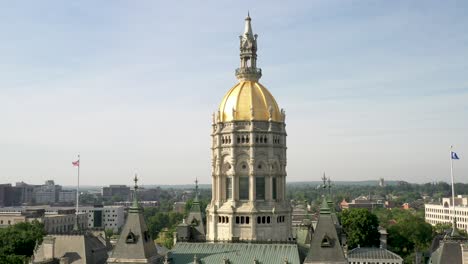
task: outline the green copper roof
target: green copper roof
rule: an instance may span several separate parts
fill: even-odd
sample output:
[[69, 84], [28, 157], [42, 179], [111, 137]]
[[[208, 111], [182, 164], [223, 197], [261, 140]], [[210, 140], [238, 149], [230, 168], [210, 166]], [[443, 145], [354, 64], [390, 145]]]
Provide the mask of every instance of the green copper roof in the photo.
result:
[[226, 263], [225, 260], [229, 260], [228, 264], [236, 264], [253, 263], [256, 258], [258, 264], [299, 264], [300, 261], [297, 244], [259, 244], [237, 243], [192, 243], [180, 242], [172, 249], [170, 256], [170, 263], [185, 264], [193, 263], [194, 257], [196, 254], [198, 260], [204, 264], [215, 264]]
[[322, 204], [320, 210], [320, 214], [330, 214], [331, 212], [331, 211], [326, 200], [327, 199], [323, 199]]

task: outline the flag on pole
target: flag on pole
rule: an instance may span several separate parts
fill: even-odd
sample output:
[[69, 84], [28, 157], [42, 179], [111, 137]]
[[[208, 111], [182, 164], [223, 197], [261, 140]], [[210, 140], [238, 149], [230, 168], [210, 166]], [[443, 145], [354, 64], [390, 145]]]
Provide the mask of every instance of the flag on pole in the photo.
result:
[[75, 161], [72, 161], [72, 165], [76, 167], [79, 167], [79, 160]]
[[457, 154], [458, 153], [452, 152], [451, 153], [451, 159], [455, 160], [459, 160], [459, 158]]

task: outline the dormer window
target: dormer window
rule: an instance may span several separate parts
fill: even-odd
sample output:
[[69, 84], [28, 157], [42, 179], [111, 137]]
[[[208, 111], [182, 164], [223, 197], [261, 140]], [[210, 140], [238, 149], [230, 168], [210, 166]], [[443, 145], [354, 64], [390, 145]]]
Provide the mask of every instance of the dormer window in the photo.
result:
[[137, 238], [135, 234], [131, 231], [130, 230], [126, 238], [126, 243], [131, 244], [135, 244], [137, 242]]
[[321, 247], [332, 247], [332, 239], [326, 234], [325, 234], [322, 239], [321, 243]]

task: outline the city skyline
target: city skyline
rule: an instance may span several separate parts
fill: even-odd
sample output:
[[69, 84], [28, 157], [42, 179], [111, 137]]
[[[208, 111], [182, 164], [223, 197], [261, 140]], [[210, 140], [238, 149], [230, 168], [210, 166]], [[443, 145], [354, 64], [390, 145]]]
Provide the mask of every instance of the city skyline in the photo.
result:
[[254, 31], [258, 36], [258, 65], [263, 71], [262, 82], [285, 110], [288, 136], [288, 182], [319, 180], [323, 172], [336, 181], [387, 179], [414, 182], [450, 181], [450, 144], [461, 158], [455, 162], [455, 182], [466, 182], [468, 145], [468, 63], [464, 59], [468, 53], [468, 37], [464, 31], [468, 23], [464, 11], [468, 6], [465, 2], [372, 2], [306, 1], [285, 7], [280, 2], [247, 4], [210, 2], [202, 5], [186, 3], [183, 9], [173, 3], [143, 1], [137, 6], [125, 2], [97, 3], [89, 1], [66, 3], [52, 1], [44, 4], [32, 2], [27, 6], [14, 2], [1, 4], [0, 16], [9, 23], [0, 23], [0, 30], [4, 33], [0, 42], [1, 69], [5, 76], [0, 79], [0, 110], [2, 117], [0, 144], [0, 173], [4, 182], [24, 181], [35, 185], [52, 178], [60, 185], [76, 184], [76, 170], [71, 163], [81, 154], [81, 183], [85, 185], [131, 184], [132, 174], [138, 170], [142, 184], [188, 184], [197, 177], [202, 184], [210, 183], [210, 139], [211, 117], [224, 95], [237, 82], [233, 72], [238, 66], [238, 44], [248, 6]]

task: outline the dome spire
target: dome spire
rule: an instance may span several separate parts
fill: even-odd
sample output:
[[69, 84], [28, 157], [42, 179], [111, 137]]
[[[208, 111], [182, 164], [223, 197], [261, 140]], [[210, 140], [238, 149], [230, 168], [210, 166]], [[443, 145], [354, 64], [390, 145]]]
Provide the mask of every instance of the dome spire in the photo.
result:
[[241, 62], [240, 64], [240, 68], [236, 69], [236, 77], [241, 81], [258, 81], [261, 76], [261, 69], [256, 67], [257, 53], [257, 39], [258, 35], [253, 33], [251, 24], [251, 20], [249, 12], [245, 20], [244, 32], [240, 37], [240, 58]]

